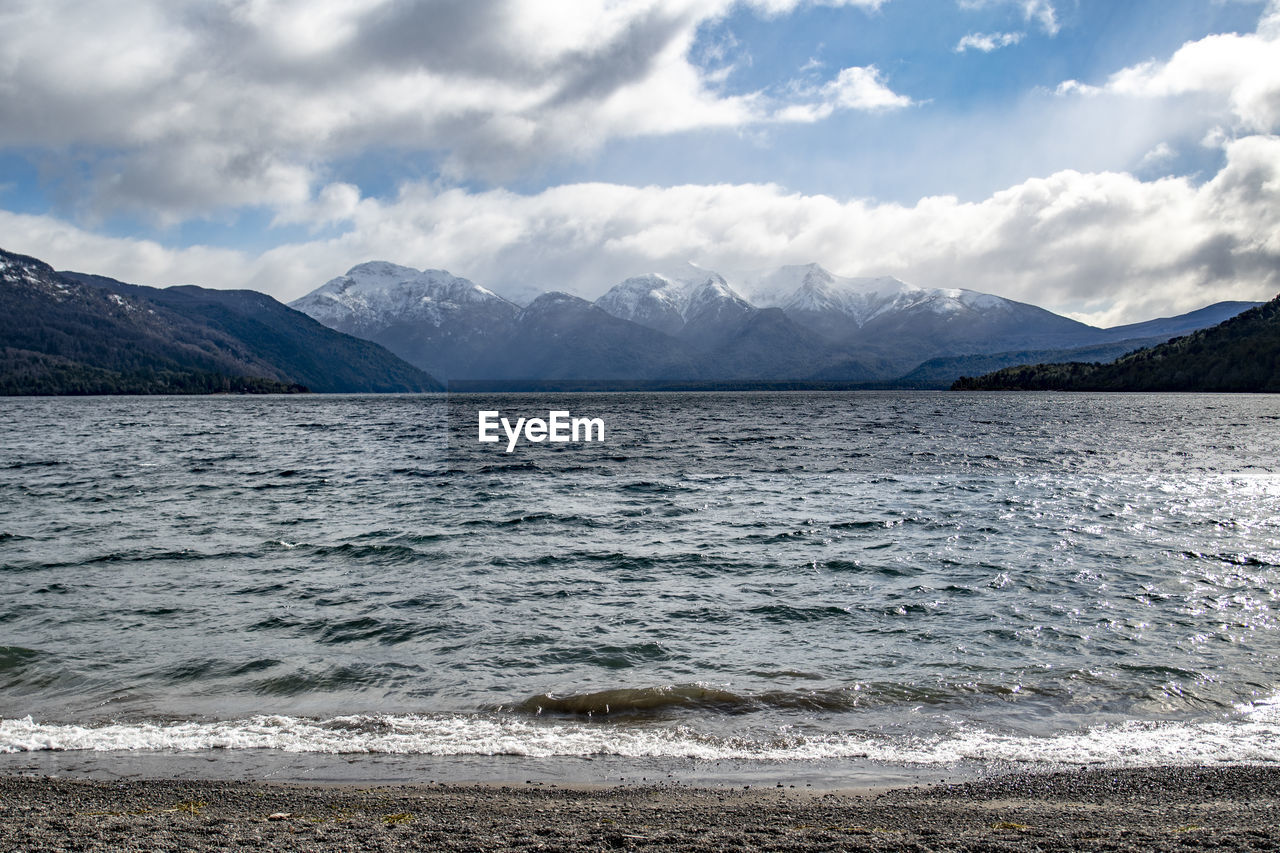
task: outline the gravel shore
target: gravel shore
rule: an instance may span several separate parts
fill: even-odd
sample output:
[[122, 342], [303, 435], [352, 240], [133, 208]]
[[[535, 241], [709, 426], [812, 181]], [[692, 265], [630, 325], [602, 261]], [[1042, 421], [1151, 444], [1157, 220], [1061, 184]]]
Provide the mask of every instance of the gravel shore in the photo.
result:
[[862, 793], [750, 788], [486, 786], [445, 785], [369, 787], [174, 780], [107, 782], [54, 778], [0, 777], [0, 851], [200, 851], [204, 850], [381, 851], [634, 850], [665, 851], [774, 850], [989, 851], [1280, 850], [1280, 769], [1251, 767], [1067, 771], [1044, 775], [1012, 775], [968, 784]]

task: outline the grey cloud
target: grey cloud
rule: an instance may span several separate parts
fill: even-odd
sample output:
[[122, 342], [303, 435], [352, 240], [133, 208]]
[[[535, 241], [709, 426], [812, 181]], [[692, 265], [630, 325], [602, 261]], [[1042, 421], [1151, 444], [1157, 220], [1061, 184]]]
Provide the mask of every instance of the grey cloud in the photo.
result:
[[[93, 177], [88, 205], [104, 211], [113, 204], [140, 210], [152, 204], [159, 219], [219, 213], [224, 205], [293, 205], [296, 174], [323, 173], [326, 162], [383, 146], [439, 154], [450, 176], [504, 181], [534, 167], [589, 153], [611, 139], [815, 118], [790, 118], [776, 96], [722, 96], [685, 54], [702, 23], [726, 13], [731, 0], [653, 0], [624, 5], [584, 0], [572, 7], [507, 0], [395, 0], [362, 8], [331, 0], [207, 3], [196, 0], [120, 0], [109, 8], [85, 0], [14, 0], [8, 20], [24, 37], [0, 41], [0, 147], [43, 147], [68, 152]], [[752, 9], [782, 12], [805, 0], [771, 0], [746, 4]], [[77, 45], [74, 61], [67, 61], [67, 44]]]
[[561, 66], [564, 82], [550, 104], [554, 106], [589, 99], [603, 98], [620, 88], [643, 80], [652, 72], [656, 59], [674, 41], [689, 29], [691, 22], [688, 17], [663, 14], [656, 9], [630, 23], [615, 38], [591, 50], [574, 52], [563, 59]]
[[1255, 291], [1260, 299], [1270, 298], [1280, 294], [1280, 251], [1250, 244], [1231, 234], [1216, 234], [1207, 238], [1170, 266], [1170, 272], [1175, 275], [1187, 274], [1206, 289], [1225, 286], [1229, 288], [1241, 282], [1256, 282]]
[[397, 0], [367, 15], [352, 43], [343, 47], [336, 59], [350, 61], [359, 67], [418, 68], [468, 75], [507, 78], [537, 72], [536, 64], [504, 35], [511, 17], [513, 0]]

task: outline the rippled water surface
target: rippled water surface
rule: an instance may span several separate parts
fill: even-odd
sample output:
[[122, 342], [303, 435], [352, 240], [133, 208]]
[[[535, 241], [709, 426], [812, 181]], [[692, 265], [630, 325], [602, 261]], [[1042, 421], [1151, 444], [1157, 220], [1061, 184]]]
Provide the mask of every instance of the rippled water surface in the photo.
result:
[[[1280, 758], [1280, 635], [1276, 609], [1280, 559], [1280, 399], [1257, 395], [997, 395], [760, 393], [231, 398], [5, 399], [0, 411], [0, 751], [248, 748], [342, 753], [656, 756], [808, 761], [853, 758], [894, 762], [1264, 760]], [[606, 421], [604, 444], [479, 445], [475, 440], [477, 410], [532, 417], [560, 408]]]

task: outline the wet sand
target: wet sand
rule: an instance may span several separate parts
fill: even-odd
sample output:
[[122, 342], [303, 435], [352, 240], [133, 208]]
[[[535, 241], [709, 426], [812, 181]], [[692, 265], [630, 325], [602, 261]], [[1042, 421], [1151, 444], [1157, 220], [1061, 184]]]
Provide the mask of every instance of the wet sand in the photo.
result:
[[1280, 850], [1280, 769], [1245, 767], [1075, 771], [1047, 775], [1021, 774], [962, 784], [868, 792], [816, 792], [791, 788], [595, 787], [429, 785], [374, 787], [304, 785], [250, 782], [168, 780], [113, 782], [10, 776], [0, 778], [0, 851], [199, 851], [203, 850], [374, 851], [645, 850], [657, 851], [808, 850], [995, 851]]

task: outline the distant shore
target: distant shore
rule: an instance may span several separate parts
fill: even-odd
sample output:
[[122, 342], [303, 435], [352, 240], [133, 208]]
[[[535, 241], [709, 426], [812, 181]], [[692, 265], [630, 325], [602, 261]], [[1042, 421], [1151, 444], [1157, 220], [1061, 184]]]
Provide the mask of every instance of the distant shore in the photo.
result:
[[1265, 766], [1072, 771], [1049, 774], [1018, 774], [962, 784], [868, 792], [813, 792], [791, 788], [727, 787], [383, 786], [323, 786], [250, 782], [169, 780], [114, 782], [15, 776], [0, 777], [0, 850], [368, 850], [372, 851], [641, 850], [659, 851], [802, 850], [1245, 850], [1280, 850], [1280, 769]]

